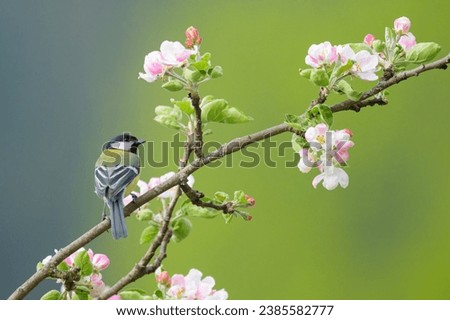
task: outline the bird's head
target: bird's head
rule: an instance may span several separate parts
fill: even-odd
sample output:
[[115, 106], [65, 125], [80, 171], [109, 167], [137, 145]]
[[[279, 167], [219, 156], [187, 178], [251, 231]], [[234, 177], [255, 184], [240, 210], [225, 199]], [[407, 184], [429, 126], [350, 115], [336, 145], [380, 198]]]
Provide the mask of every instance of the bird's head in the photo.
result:
[[103, 150], [110, 149], [115, 149], [127, 151], [137, 154], [137, 150], [138, 146], [144, 143], [145, 143], [145, 141], [139, 139], [134, 136], [133, 136], [128, 133], [124, 133], [114, 137], [104, 145]]

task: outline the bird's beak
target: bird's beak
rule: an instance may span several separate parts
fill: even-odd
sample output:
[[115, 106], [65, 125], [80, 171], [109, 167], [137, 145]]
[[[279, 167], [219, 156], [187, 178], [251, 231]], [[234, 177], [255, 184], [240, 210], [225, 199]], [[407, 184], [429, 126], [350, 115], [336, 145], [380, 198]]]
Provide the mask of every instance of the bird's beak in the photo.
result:
[[146, 142], [145, 140], [139, 140], [138, 139], [137, 144], [140, 145]]

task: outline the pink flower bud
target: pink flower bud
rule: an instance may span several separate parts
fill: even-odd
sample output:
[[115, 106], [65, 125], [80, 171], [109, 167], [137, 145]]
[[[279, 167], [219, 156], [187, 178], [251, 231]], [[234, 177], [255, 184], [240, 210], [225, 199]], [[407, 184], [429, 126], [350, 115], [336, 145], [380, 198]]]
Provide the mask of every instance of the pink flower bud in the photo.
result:
[[249, 205], [249, 209], [250, 208], [254, 207], [256, 202], [254, 198], [246, 194], [245, 197], [246, 200]]
[[193, 45], [200, 45], [202, 41], [202, 39], [199, 35], [199, 33], [197, 29], [194, 27], [192, 26], [188, 28], [185, 33], [186, 37], [186, 43], [185, 41], [186, 48], [191, 48], [195, 46]]
[[415, 36], [411, 33], [409, 31], [409, 33], [402, 35], [399, 40], [398, 43], [406, 52], [416, 45], [416, 40]]
[[91, 259], [93, 266], [99, 270], [103, 270], [107, 268], [109, 266], [110, 262], [109, 258], [104, 254], [95, 254]]
[[157, 283], [168, 286], [169, 284], [170, 286], [171, 280], [169, 274], [167, 271], [163, 271], [156, 275], [156, 279]]
[[402, 16], [404, 17], [397, 18], [394, 22], [394, 28], [396, 32], [400, 34], [407, 34], [411, 26], [411, 24], [410, 20], [406, 17]]
[[121, 300], [121, 299], [120, 295], [114, 295], [109, 298], [106, 300]]
[[353, 136], [352, 131], [350, 129], [346, 128], [342, 130], [349, 135], [351, 138]]
[[370, 46], [371, 46], [374, 40], [375, 40], [375, 36], [371, 34], [367, 34], [364, 38], [364, 43]]

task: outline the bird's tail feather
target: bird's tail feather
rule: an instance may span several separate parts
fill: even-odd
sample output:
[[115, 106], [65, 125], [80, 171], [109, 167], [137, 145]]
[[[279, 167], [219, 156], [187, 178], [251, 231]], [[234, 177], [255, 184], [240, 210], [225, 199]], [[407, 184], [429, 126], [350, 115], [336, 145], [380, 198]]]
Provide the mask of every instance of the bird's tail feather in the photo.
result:
[[120, 196], [118, 200], [108, 201], [108, 205], [110, 209], [111, 230], [112, 236], [115, 239], [125, 238], [128, 234], [123, 210], [123, 202]]

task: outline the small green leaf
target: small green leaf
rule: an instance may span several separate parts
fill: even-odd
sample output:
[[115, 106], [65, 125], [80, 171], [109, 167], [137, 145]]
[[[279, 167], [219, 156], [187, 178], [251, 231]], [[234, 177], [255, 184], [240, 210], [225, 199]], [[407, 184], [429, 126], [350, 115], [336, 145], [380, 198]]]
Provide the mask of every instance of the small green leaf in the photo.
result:
[[222, 217], [224, 218], [226, 224], [230, 223], [232, 220], [234, 216], [233, 214], [228, 214], [222, 213]]
[[347, 44], [352, 48], [352, 50], [356, 53], [360, 51], [365, 50], [370, 52], [371, 51], [371, 47], [364, 43], [351, 43]]
[[311, 77], [311, 73], [313, 69], [311, 68], [307, 69], [299, 69], [299, 72], [300, 76], [305, 77], [303, 78], [310, 79]]
[[253, 118], [244, 114], [243, 112], [238, 109], [234, 107], [229, 107], [222, 111], [221, 116], [218, 118], [222, 118], [219, 122], [223, 123], [232, 124], [245, 123], [253, 120]]
[[199, 71], [205, 71], [210, 67], [210, 63], [209, 60], [204, 60], [202, 59], [196, 62], [190, 64]]
[[291, 141], [293, 150], [296, 152], [300, 152], [303, 148], [307, 148], [309, 145], [307, 141], [302, 137], [298, 136], [297, 134], [293, 134], [292, 137]]
[[202, 99], [200, 104], [200, 108], [204, 108], [203, 107], [210, 102], [212, 102], [214, 100], [214, 96], [210, 95], [208, 95], [203, 98]]
[[41, 300], [59, 300], [61, 297], [61, 293], [57, 290], [51, 290], [43, 295], [40, 299]]
[[388, 27], [386, 27], [385, 30], [385, 40], [386, 52], [388, 55], [389, 61], [392, 61], [394, 55], [394, 51], [396, 46], [396, 36], [395, 32], [392, 28]]
[[90, 295], [89, 297], [90, 289], [84, 286], [77, 286], [75, 292], [78, 298], [78, 300], [90, 300]]
[[154, 292], [154, 296], [158, 299], [162, 300], [164, 299], [164, 295], [162, 291], [161, 290], [157, 290]]
[[179, 80], [175, 79], [171, 80], [170, 80], [163, 84], [162, 87], [163, 88], [169, 91], [173, 92], [182, 90], [184, 88], [184, 84]]
[[321, 69], [313, 69], [311, 72], [310, 79], [313, 83], [319, 86], [327, 86], [329, 83], [329, 79], [328, 75], [325, 70]]
[[239, 190], [234, 192], [234, 196], [233, 201], [239, 204], [247, 204], [247, 201], [245, 197], [245, 193], [243, 191]]
[[379, 53], [383, 52], [383, 51], [386, 47], [384, 42], [378, 39], [377, 39], [373, 41], [372, 45], [375, 51]]
[[158, 233], [159, 230], [158, 227], [152, 224], [151, 224], [143, 230], [140, 236], [140, 244], [145, 244], [149, 243], [154, 240], [154, 239]]
[[431, 42], [426, 42], [422, 43], [418, 43], [410, 49], [411, 50], [406, 51], [406, 61], [412, 63], [419, 64], [424, 63], [433, 59], [437, 55], [441, 48], [437, 43]]
[[[191, 82], [197, 82], [201, 80], [204, 76], [199, 70], [193, 70], [186, 68], [185, 70], [184, 68], [183, 74], [184, 78]], [[176, 91], [178, 90], [173, 90]]]
[[45, 265], [40, 261], [39, 261], [36, 266], [36, 270], [38, 271]]
[[178, 107], [181, 111], [188, 115], [190, 115], [194, 113], [195, 112], [194, 108], [191, 103], [191, 100], [186, 98], [184, 98], [184, 99], [180, 101], [172, 100], [172, 103]]
[[154, 213], [153, 212], [153, 211], [147, 208], [143, 209], [142, 209], [138, 211], [137, 210], [136, 217], [139, 221], [148, 221], [152, 219]]
[[354, 101], [359, 101], [360, 97], [361, 99], [362, 92], [355, 91], [348, 82], [344, 80], [340, 80], [335, 86], [335, 90], [339, 92], [343, 92], [348, 98]]
[[211, 71], [210, 75], [212, 79], [217, 78], [224, 76], [223, 75], [223, 70], [221, 66], [215, 66]]
[[223, 118], [224, 115], [221, 113], [228, 107], [228, 103], [226, 100], [222, 99], [215, 99], [205, 104], [202, 108], [202, 121], [209, 122], [207, 121], [215, 122], [219, 122], [224, 119]]
[[218, 211], [211, 208], [207, 208], [198, 206], [193, 204], [188, 200], [183, 205], [181, 209], [182, 213], [189, 216], [194, 217], [207, 218], [207, 219], [211, 218], [215, 218], [219, 213]]
[[64, 261], [63, 261], [57, 266], [57, 270], [62, 271], [66, 271], [70, 270], [70, 268], [66, 262]]
[[224, 192], [219, 191], [214, 194], [215, 199], [220, 203], [221, 203], [225, 202], [229, 200], [229, 196], [228, 194]]
[[189, 219], [185, 217], [181, 217], [173, 222], [172, 226], [173, 234], [172, 238], [175, 242], [179, 242], [186, 238], [189, 234], [190, 233], [192, 228], [192, 224], [190, 220]]
[[174, 117], [158, 115], [153, 119], [157, 122], [169, 128], [180, 130], [180, 125], [178, 121], [173, 118]]
[[173, 111], [173, 107], [167, 106], [157, 106], [156, 108], [155, 106], [155, 111], [156, 115], [171, 115], [171, 114]]
[[203, 61], [209, 62], [211, 59], [211, 53], [207, 52], [203, 54], [200, 59]]
[[143, 295], [140, 293], [136, 291], [132, 290], [126, 290], [119, 293], [121, 299], [126, 300], [143, 300]]
[[80, 274], [83, 276], [87, 276], [92, 274], [93, 272], [93, 266], [87, 251], [85, 250], [84, 250], [79, 252], [76, 256], [74, 260], [74, 266], [79, 267], [80, 269]]
[[311, 118], [317, 120], [314, 122], [319, 123], [325, 123], [331, 126], [333, 122], [333, 114], [329, 106], [323, 104], [319, 104], [310, 109], [308, 112]]

